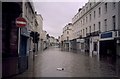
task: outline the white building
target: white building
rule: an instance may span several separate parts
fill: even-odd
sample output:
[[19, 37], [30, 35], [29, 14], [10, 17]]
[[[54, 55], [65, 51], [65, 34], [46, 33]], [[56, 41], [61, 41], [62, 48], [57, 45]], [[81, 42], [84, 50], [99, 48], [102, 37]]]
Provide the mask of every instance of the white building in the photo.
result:
[[73, 38], [73, 30], [72, 26], [73, 28], [72, 23], [68, 23], [63, 29], [63, 39], [64, 45], [63, 43], [64, 48], [68, 49], [71, 48], [71, 45], [70, 40], [74, 39]]
[[58, 41], [59, 39], [59, 47], [62, 48], [63, 48], [63, 35], [59, 36]]
[[[30, 1], [28, 0], [28, 2], [24, 2], [22, 4], [22, 14], [20, 16], [26, 19], [27, 23], [26, 27], [22, 28], [21, 29], [21, 36], [22, 34], [21, 38], [25, 38], [25, 40], [27, 36], [27, 45], [26, 46], [27, 50], [27, 54], [31, 53], [29, 52], [32, 51], [34, 47], [32, 39], [30, 36], [30, 32], [34, 31], [35, 29], [35, 18], [36, 20], [35, 15], [35, 9], [32, 2], [29, 2]], [[28, 37], [29, 37], [29, 38], [28, 39]], [[22, 40], [21, 39], [21, 41], [22, 41]]]
[[[120, 22], [119, 24], [120, 18], [120, 10], [119, 12], [120, 2], [114, 2], [88, 2], [81, 8], [80, 8], [78, 12], [72, 19], [74, 34], [73, 32], [74, 38], [75, 39], [76, 39], [77, 44], [77, 48], [81, 50], [81, 51], [85, 51], [90, 52], [90, 55], [92, 55], [92, 53], [100, 53], [105, 51], [106, 53], [111, 53], [115, 51], [116, 50], [116, 46], [119, 47], [116, 42], [115, 38], [117, 37], [117, 30], [119, 30], [120, 26]], [[116, 37], [115, 35], [116, 33]], [[104, 51], [102, 51], [103, 49]]]
[[39, 14], [36, 15], [36, 16], [38, 24], [36, 31], [37, 29], [37, 31], [40, 35], [39, 36], [38, 49], [38, 50], [42, 50], [42, 46], [41, 48], [42, 44], [42, 39], [41, 41], [42, 36], [43, 26], [43, 19], [41, 15]]

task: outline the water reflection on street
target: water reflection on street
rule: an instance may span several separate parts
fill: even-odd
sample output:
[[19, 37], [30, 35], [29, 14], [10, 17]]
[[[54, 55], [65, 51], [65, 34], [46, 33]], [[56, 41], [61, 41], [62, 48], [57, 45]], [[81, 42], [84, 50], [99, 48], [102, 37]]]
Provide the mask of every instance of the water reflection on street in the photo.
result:
[[[98, 60], [97, 56], [90, 57], [88, 53], [80, 52], [81, 51], [69, 50], [61, 50], [60, 48], [52, 47], [43, 52], [39, 52], [39, 53], [35, 60], [34, 64], [32, 64], [31, 69], [26, 71], [25, 73], [19, 75], [18, 77], [117, 77], [119, 75], [120, 67], [120, 58], [118, 57], [115, 58], [115, 59], [111, 57], [102, 57]], [[64, 68], [64, 70], [60, 71], [57, 70], [57, 68]]]

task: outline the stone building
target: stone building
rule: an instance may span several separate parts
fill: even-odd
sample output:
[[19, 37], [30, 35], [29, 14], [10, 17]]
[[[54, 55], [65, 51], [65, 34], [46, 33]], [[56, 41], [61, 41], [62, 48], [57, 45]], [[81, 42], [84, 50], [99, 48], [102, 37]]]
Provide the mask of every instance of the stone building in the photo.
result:
[[63, 47], [66, 49], [70, 49], [71, 47], [71, 41], [69, 41], [73, 39], [73, 34], [72, 23], [68, 23], [63, 29]]
[[38, 45], [38, 51], [43, 49], [41, 49], [42, 47], [41, 48], [42, 45], [42, 39], [41, 41], [42, 36], [43, 26], [43, 19], [41, 15], [40, 14], [36, 14], [36, 18], [37, 18], [38, 25], [37, 29], [36, 29], [39, 34], [40, 34], [39, 37], [39, 41], [37, 47]]
[[[28, 0], [27, 2], [21, 0], [21, 2], [2, 2], [2, 77], [8, 77], [16, 74], [21, 73], [28, 69], [29, 67], [29, 63], [31, 63], [31, 60], [28, 59], [33, 59], [33, 53], [31, 52], [33, 48], [32, 39], [30, 36], [31, 31], [34, 31], [35, 25], [35, 12], [34, 8], [33, 3]], [[26, 19], [27, 23], [25, 27], [22, 27], [20, 28], [16, 26], [16, 18], [19, 18], [17, 17], [22, 17]]]
[[92, 56], [93, 53], [99, 54], [109, 54], [114, 55], [119, 53], [116, 52], [120, 51], [119, 48], [119, 34], [120, 22], [119, 24], [120, 18], [120, 11], [119, 6], [120, 8], [120, 2], [107, 2], [101, 1], [103, 2], [89, 2], [84, 5], [86, 6], [84, 6], [78, 10], [78, 12], [72, 19], [74, 34], [73, 32], [75, 42], [76, 44], [76, 48], [84, 52], [90, 52], [88, 53]]

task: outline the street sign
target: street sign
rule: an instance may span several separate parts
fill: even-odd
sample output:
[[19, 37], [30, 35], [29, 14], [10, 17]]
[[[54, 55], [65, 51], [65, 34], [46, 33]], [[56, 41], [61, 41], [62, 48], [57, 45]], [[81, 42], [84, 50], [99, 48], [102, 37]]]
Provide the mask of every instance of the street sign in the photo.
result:
[[27, 22], [24, 18], [20, 17], [19, 16], [16, 20], [16, 23], [17, 27], [25, 27], [27, 23]]

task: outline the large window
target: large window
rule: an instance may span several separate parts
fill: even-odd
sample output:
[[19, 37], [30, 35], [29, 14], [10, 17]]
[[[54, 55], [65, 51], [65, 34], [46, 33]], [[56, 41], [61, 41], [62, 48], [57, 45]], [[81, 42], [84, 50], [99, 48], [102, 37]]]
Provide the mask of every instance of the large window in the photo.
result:
[[88, 7], [86, 7], [86, 11], [88, 11]]
[[90, 3], [90, 9], [92, 7], [92, 3]]
[[82, 25], [82, 19], [81, 21], [81, 27]]
[[87, 27], [86, 29], [86, 35], [87, 33]]
[[91, 22], [91, 13], [89, 14], [90, 16], [90, 18], [89, 18]]
[[107, 19], [104, 20], [105, 27], [105, 31], [107, 31]]
[[105, 3], [105, 13], [107, 13], [107, 3]]
[[84, 28], [83, 30], [83, 37], [84, 35]]
[[115, 30], [116, 26], [116, 17], [115, 16], [111, 17], [113, 18], [113, 30]]
[[81, 31], [81, 36], [82, 34], [82, 29]]
[[101, 30], [101, 22], [98, 22], [98, 26], [100, 32]]
[[67, 31], [67, 34], [69, 34], [69, 31]]
[[101, 14], [101, 9], [100, 6], [98, 10], [100, 11], [98, 11], [99, 15], [100, 18]]
[[91, 33], [91, 26], [89, 26], [89, 33]]
[[95, 23], [93, 26], [93, 30], [95, 33]]

